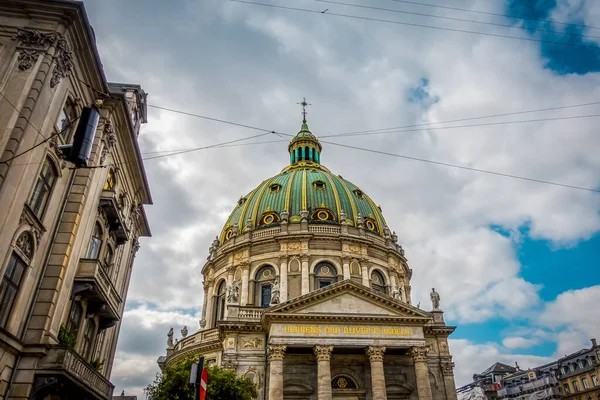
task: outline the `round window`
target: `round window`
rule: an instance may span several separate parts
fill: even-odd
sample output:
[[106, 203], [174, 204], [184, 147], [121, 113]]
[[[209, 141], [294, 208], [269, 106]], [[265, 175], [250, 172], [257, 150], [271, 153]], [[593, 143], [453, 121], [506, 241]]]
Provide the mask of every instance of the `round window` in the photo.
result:
[[366, 220], [366, 227], [370, 230], [375, 230], [375, 228], [376, 228], [374, 223], [373, 222], [368, 220], [367, 222]]
[[317, 215], [318, 219], [322, 220], [326, 220], [328, 219], [328, 215], [327, 212], [323, 211], [320, 211]]
[[267, 215], [264, 219], [265, 224], [270, 224], [274, 222], [274, 216], [272, 215]]

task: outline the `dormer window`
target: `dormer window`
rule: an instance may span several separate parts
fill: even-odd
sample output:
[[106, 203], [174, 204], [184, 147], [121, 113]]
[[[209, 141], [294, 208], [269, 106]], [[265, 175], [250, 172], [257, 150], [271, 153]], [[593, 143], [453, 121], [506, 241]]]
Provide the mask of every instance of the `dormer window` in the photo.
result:
[[273, 193], [278, 193], [281, 189], [282, 186], [279, 184], [275, 183], [270, 185], [270, 192]]
[[321, 181], [322, 180], [318, 180], [313, 182], [313, 187], [317, 190], [325, 190], [326, 187], [325, 182]]
[[241, 197], [238, 201], [238, 206], [242, 206], [247, 200], [247, 198], [245, 197]]
[[363, 192], [361, 190], [357, 189], [356, 189], [353, 191], [356, 196], [360, 199], [364, 198], [363, 197]]

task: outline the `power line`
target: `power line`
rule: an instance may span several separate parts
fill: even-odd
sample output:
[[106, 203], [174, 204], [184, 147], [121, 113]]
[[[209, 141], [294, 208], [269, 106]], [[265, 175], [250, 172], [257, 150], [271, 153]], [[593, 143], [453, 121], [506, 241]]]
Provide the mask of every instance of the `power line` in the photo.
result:
[[484, 116], [470, 117], [451, 120], [442, 121], [427, 123], [409, 125], [386, 128], [350, 132], [346, 132], [341, 134], [321, 136], [322, 138], [346, 135], [352, 135], [360, 133], [366, 133], [392, 130], [409, 128], [434, 125], [447, 123], [462, 122], [466, 121], [484, 119], [515, 115], [524, 114], [557, 110], [570, 108], [581, 107], [600, 104], [600, 102], [590, 102], [592, 103], [587, 103], [553, 107], [547, 108], [530, 110], [513, 112], [496, 114]]
[[587, 38], [600, 39], [600, 36], [585, 35], [578, 33], [560, 32], [552, 30], [537, 28], [532, 28], [523, 26], [503, 24], [491, 22], [474, 20], [452, 17], [422, 13], [386, 8], [362, 5], [329, 0], [312, 0], [321, 3], [333, 4], [351, 7], [366, 9], [412, 15], [429, 17], [433, 18], [464, 22], [509, 28], [515, 28], [530, 31], [535, 31], [560, 35], [566, 35], [585, 39]]
[[452, 126], [434, 127], [430, 127], [426, 126], [421, 128], [394, 130], [375, 131], [359, 133], [347, 134], [328, 135], [320, 136], [321, 138], [336, 137], [343, 137], [364, 136], [391, 133], [399, 133], [419, 131], [430, 130], [439, 130], [463, 128], [467, 128], [489, 126], [493, 126], [524, 123], [542, 122], [551, 121], [576, 119], [585, 118], [600, 117], [600, 114], [590, 114], [592, 115], [571, 116], [563, 117], [547, 118], [526, 120], [510, 121], [505, 121], [485, 123]]
[[490, 33], [451, 28], [429, 25], [404, 22], [368, 17], [353, 15], [330, 12], [331, 11], [323, 12], [323, 11], [292, 7], [271, 4], [242, 0], [230, 0], [228, 1], [239, 3], [289, 10], [323, 15], [343, 17], [348, 18], [362, 20], [409, 26], [426, 28], [446, 31], [457, 32], [479, 35], [534, 42], [562, 45], [573, 47], [577, 47], [588, 48], [596, 50], [600, 49], [598, 46], [546, 40]]
[[597, 27], [589, 25], [577, 24], [551, 20], [530, 18], [516, 15], [503, 14], [474, 10], [466, 9], [455, 7], [437, 5], [405, 0], [390, 0], [398, 3], [402, 3], [421, 6], [428, 7], [446, 9], [458, 11], [474, 13], [488, 15], [497, 16], [509, 18], [520, 19], [530, 21], [542, 22], [555, 24], [585, 28], [596, 29], [600, 29], [600, 27]]
[[597, 193], [600, 193], [600, 190], [548, 181], [516, 175], [485, 170], [476, 168], [468, 167], [461, 165], [442, 162], [426, 159], [398, 154], [377, 150], [354, 146], [338, 143], [326, 141], [323, 141], [323, 143], [336, 146], [373, 153], [377, 154], [390, 156], [414, 161], [418, 161], [442, 166], [465, 170], [482, 173], [498, 176], [516, 179], [533, 182], [573, 189]]

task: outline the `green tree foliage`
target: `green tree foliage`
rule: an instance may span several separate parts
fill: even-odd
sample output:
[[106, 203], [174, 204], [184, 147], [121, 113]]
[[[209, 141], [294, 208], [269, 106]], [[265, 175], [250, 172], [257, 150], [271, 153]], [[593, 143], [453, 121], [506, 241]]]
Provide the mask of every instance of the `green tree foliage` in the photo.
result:
[[[197, 358], [188, 358], [167, 368], [162, 375], [157, 375], [156, 380], [145, 389], [145, 395], [148, 400], [194, 400], [192, 389], [189, 385], [191, 367], [193, 363], [197, 362]], [[253, 400], [259, 395], [253, 382], [248, 377], [238, 377], [235, 373], [215, 367], [208, 368], [208, 377], [207, 400]]]

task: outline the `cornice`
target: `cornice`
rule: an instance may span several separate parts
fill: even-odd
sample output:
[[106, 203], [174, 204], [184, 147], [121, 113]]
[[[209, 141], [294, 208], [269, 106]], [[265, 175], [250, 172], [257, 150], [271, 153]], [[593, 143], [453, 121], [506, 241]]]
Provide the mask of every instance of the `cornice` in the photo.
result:
[[265, 313], [263, 319], [266, 326], [273, 322], [281, 320], [286, 321], [292, 320], [299, 321], [330, 321], [351, 322], [387, 323], [408, 323], [409, 325], [424, 326], [430, 319], [420, 317], [389, 316], [366, 314], [328, 314], [324, 313], [320, 314], [304, 314], [282, 313], [273, 314]]
[[200, 343], [187, 347], [183, 350], [175, 352], [168, 357], [165, 361], [165, 366], [175, 363], [183, 358], [194, 355], [199, 353], [203, 353], [216, 350], [222, 350], [222, 343], [220, 339], [205, 343]]
[[451, 334], [455, 331], [457, 327], [455, 326], [425, 326], [424, 330], [425, 334], [442, 335], [446, 335], [447, 336]]

